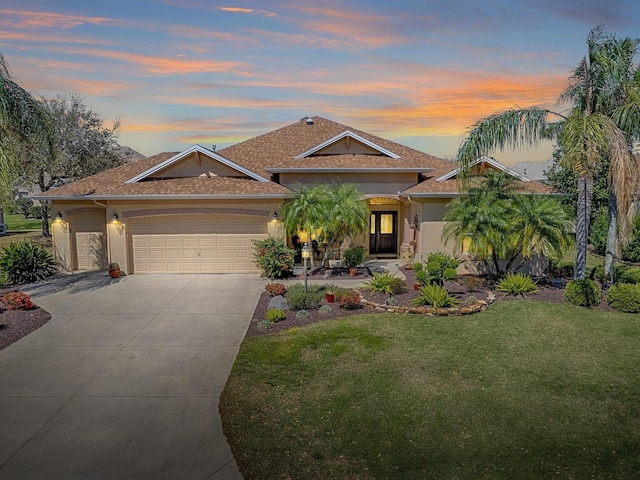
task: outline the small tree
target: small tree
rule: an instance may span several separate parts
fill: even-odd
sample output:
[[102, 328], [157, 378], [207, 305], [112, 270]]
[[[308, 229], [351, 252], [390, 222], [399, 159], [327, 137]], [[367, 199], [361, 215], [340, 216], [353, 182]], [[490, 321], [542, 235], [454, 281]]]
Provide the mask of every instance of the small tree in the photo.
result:
[[15, 205], [18, 212], [26, 218], [30, 218], [34, 204], [32, 200], [28, 198], [21, 198], [15, 201]]
[[368, 228], [369, 210], [359, 190], [355, 185], [346, 183], [332, 185], [322, 184], [311, 187], [305, 186], [298, 187], [294, 195], [285, 202], [281, 210], [282, 221], [287, 235], [295, 234], [300, 229], [317, 236], [321, 232], [327, 244], [323, 264], [327, 261], [329, 253], [346, 238], [364, 233]]

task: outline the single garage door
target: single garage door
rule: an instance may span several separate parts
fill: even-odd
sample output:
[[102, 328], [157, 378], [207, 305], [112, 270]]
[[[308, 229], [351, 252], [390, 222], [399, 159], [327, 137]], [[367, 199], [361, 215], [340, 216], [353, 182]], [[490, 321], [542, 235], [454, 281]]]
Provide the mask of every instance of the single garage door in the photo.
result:
[[75, 239], [78, 270], [97, 270], [106, 268], [107, 262], [107, 252], [106, 229], [105, 213], [101, 212], [102, 213], [77, 215], [73, 217], [72, 223], [75, 234]]
[[156, 216], [132, 219], [129, 223], [132, 243], [134, 273], [252, 273], [258, 271], [252, 256], [253, 248], [252, 240], [267, 238], [267, 223], [264, 217], [236, 215], [199, 214], [197, 215], [179, 215]]

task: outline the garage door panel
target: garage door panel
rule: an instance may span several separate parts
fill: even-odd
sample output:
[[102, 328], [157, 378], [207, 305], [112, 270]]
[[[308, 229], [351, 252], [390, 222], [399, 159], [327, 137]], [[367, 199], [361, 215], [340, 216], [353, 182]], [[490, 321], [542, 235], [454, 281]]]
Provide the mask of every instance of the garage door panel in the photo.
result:
[[131, 231], [135, 273], [213, 273], [254, 272], [258, 271], [252, 259], [253, 239], [263, 239], [267, 237], [267, 220], [261, 217], [214, 215], [189, 215], [185, 216], [159, 216], [132, 220], [130, 225]]
[[76, 261], [78, 270], [98, 270], [107, 267], [107, 244], [105, 214], [102, 213], [98, 214], [88, 214], [73, 216], [72, 223], [75, 233]]

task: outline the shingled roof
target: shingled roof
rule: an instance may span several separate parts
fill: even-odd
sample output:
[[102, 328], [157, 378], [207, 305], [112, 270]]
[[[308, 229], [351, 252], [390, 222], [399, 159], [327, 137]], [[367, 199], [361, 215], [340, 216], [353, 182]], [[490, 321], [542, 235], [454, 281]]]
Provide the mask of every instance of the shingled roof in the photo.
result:
[[[255, 173], [254, 178], [239, 173], [237, 177], [215, 176], [172, 178], [146, 178], [147, 173], [164, 163], [181, 159], [181, 152], [166, 152], [92, 176], [41, 194], [38, 198], [47, 199], [68, 199], [89, 198], [93, 199], [134, 198], [187, 198], [191, 196], [201, 198], [281, 198], [293, 193], [289, 189], [271, 180], [272, 174], [284, 172], [368, 172], [415, 172], [424, 175], [425, 180], [404, 191], [400, 195], [431, 196], [455, 195], [459, 192], [456, 180], [436, 181], [440, 177], [453, 170], [456, 166], [447, 161], [411, 148], [320, 117], [316, 116], [310, 118], [306, 117], [295, 123], [217, 151], [214, 155], [222, 157], [237, 167]], [[348, 154], [324, 154], [322, 149], [307, 158], [298, 158], [303, 154], [336, 137], [343, 138], [346, 132], [357, 141], [364, 141], [371, 151]], [[531, 191], [538, 193], [548, 193], [545, 186], [536, 182], [522, 182]], [[206, 155], [214, 154], [203, 147], [196, 148]]]

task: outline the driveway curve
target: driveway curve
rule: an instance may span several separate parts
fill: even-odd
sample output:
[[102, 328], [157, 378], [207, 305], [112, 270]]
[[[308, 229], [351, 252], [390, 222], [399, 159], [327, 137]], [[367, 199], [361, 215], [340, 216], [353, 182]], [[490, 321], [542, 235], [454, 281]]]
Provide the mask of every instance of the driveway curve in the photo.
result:
[[70, 282], [57, 292], [46, 284], [30, 289], [36, 303], [54, 316], [45, 326], [0, 352], [0, 423], [3, 433], [0, 437], [0, 479], [38, 478], [57, 479], [208, 479], [221, 480], [242, 479], [223, 434], [218, 410], [219, 396], [227, 379], [265, 281], [254, 275], [138, 275], [107, 282], [103, 273], [87, 274], [80, 283]]

